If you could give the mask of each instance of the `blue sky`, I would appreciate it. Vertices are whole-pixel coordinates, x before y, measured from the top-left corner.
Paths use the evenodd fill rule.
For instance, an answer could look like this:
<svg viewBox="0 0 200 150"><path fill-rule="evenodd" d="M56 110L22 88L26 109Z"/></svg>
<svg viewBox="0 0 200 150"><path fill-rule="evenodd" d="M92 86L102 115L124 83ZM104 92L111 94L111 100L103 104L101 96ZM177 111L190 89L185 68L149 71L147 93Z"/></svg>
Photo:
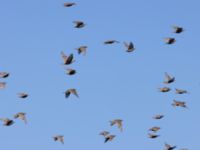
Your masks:
<svg viewBox="0 0 200 150"><path fill-rule="evenodd" d="M198 49L199 43L198 38L200 33L199 8L200 2L196 0L186 1L174 0L163 1L155 0L151 1L143 0L123 0L116 1L112 0L90 1L92 0L76 1L77 5L70 8L64 8L62 0L31 0L5 1L0 0L0 11L1 20L0 29L0 71L6 71L10 73L10 77L0 81L7 81L7 88L0 91L0 117L12 118L14 114L21 111L27 113L28 125L16 120L14 125L9 127L0 126L0 133L1 148L8 150L15 148L23 150L27 149L71 149L75 150L84 149L108 150L113 149L164 149L164 142L176 145L180 148L197 149L200 137L199 104L200 75L199 68L200 61L199 59L200 53ZM77 75L67 77L60 54L61 50L67 54L74 53L76 62L70 66L77 70ZM164 71L176 77L176 82L169 85L173 90L168 93L159 93L158 88L163 86ZM147 130L154 125L161 126L160 137L154 140L147 138ZM111 142L104 144L102 137L98 135L101 130L107 130L116 135L115 139ZM109 126L109 120L117 118L123 119L124 127L124 132L120 133L117 128ZM64 98L63 92L69 88L76 88L80 96L79 100L73 96L68 99ZM189 109L173 108L171 104L173 99L186 101ZM123 41L133 41L137 50L132 53L126 53ZM88 51L85 57L78 54L74 49L82 45L88 45ZM65 135L65 144L55 143L51 137L57 134ZM185 31L181 35L172 33L172 25L179 25L184 27ZM86 23L86 27L81 29L74 29L72 21L81 20ZM174 87L188 90L191 94L185 95L174 95ZM166 45L163 40L166 37L175 37L178 41L173 45ZM25 100L19 99L16 94L23 91L29 93L30 97ZM113 39L120 41L122 43L105 46L103 41ZM152 116L158 113L164 114L165 118L161 120L153 120Z"/></svg>

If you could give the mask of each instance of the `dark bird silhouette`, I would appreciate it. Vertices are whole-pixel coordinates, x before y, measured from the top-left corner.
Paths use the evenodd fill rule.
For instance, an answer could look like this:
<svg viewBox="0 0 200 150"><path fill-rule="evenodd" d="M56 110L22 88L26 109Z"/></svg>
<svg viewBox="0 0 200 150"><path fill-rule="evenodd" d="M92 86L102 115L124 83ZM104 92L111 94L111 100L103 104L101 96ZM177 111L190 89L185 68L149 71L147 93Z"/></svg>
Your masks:
<svg viewBox="0 0 200 150"><path fill-rule="evenodd" d="M164 39L166 44L172 44L176 42L175 38L174 38L168 37L170 38L166 38Z"/></svg>
<svg viewBox="0 0 200 150"><path fill-rule="evenodd" d="M153 118L158 120L163 118L165 116L163 115L158 114L158 115L153 116Z"/></svg>
<svg viewBox="0 0 200 150"><path fill-rule="evenodd" d="M158 91L163 92L169 92L171 89L168 87L163 87L158 89L160 90Z"/></svg>
<svg viewBox="0 0 200 150"><path fill-rule="evenodd" d="M151 138L153 139L159 137L160 135L153 134L149 133L148 135L150 139Z"/></svg>
<svg viewBox="0 0 200 150"><path fill-rule="evenodd" d="M169 84L169 83L173 83L175 81L175 77L170 76L166 71L165 73L165 78L164 83Z"/></svg>
<svg viewBox="0 0 200 150"><path fill-rule="evenodd" d="M8 72L0 72L0 78L6 78L10 75L9 74Z"/></svg>
<svg viewBox="0 0 200 150"><path fill-rule="evenodd" d="M86 54L87 46L81 46L75 50L79 51L78 52L78 54L84 53L82 54L85 55Z"/></svg>
<svg viewBox="0 0 200 150"><path fill-rule="evenodd" d="M119 43L119 41L113 40L108 40L104 42L104 44L108 44Z"/></svg>
<svg viewBox="0 0 200 150"><path fill-rule="evenodd" d="M10 126L14 124L14 121L10 119L6 118L0 118L1 121L3 121L3 125L6 126Z"/></svg>
<svg viewBox="0 0 200 150"><path fill-rule="evenodd" d="M53 137L54 141L60 141L63 145L64 143L64 136L62 135L58 135Z"/></svg>
<svg viewBox="0 0 200 150"><path fill-rule="evenodd" d="M124 44L127 49L126 51L129 52L131 52L135 50L134 44L132 42L128 43L124 42Z"/></svg>
<svg viewBox="0 0 200 150"><path fill-rule="evenodd" d="M72 2L65 2L64 5L64 7L70 7L76 5L76 3Z"/></svg>
<svg viewBox="0 0 200 150"><path fill-rule="evenodd" d="M79 96L77 92L76 89L68 89L65 93L65 97L67 98L72 94L76 96L76 97L80 97Z"/></svg>
<svg viewBox="0 0 200 150"><path fill-rule="evenodd" d="M165 149L163 150L172 150L176 148L176 146L172 146L166 143L165 144Z"/></svg>
<svg viewBox="0 0 200 150"><path fill-rule="evenodd" d="M6 86L6 82L0 82L0 89L4 89Z"/></svg>
<svg viewBox="0 0 200 150"><path fill-rule="evenodd" d="M112 141L116 136L117 135L109 135L105 137L105 139L104 143L109 142L107 141Z"/></svg>
<svg viewBox="0 0 200 150"><path fill-rule="evenodd" d="M64 65L68 65L73 63L74 62L73 58L73 54L71 54L68 56L63 53L65 52L61 52L61 55L63 59Z"/></svg>
<svg viewBox="0 0 200 150"><path fill-rule="evenodd" d="M186 103L186 102L181 101L173 100L172 106L177 106L187 108Z"/></svg>
<svg viewBox="0 0 200 150"><path fill-rule="evenodd" d="M22 112L20 112L14 115L15 120L16 119L20 119L26 123L27 125L26 113Z"/></svg>
<svg viewBox="0 0 200 150"><path fill-rule="evenodd" d="M67 73L68 75L72 75L76 74L76 70L69 68L67 69Z"/></svg>
<svg viewBox="0 0 200 150"><path fill-rule="evenodd" d="M189 92L187 90L179 89L176 88L175 91L176 89L176 94L185 94Z"/></svg>
<svg viewBox="0 0 200 150"><path fill-rule="evenodd" d="M83 28L86 24L82 21L74 21L73 23L76 25L73 27L78 28Z"/></svg>
<svg viewBox="0 0 200 150"><path fill-rule="evenodd" d="M173 26L174 32L175 33L181 33L185 30L181 27L177 26Z"/></svg>
<svg viewBox="0 0 200 150"><path fill-rule="evenodd" d="M115 120L110 121L110 125L112 126L116 124L118 128L119 128L121 132L123 131L122 122L124 120L119 119L115 119Z"/></svg>
<svg viewBox="0 0 200 150"><path fill-rule="evenodd" d="M21 98L27 98L29 95L27 93L23 92L19 93L18 92L18 97Z"/></svg>

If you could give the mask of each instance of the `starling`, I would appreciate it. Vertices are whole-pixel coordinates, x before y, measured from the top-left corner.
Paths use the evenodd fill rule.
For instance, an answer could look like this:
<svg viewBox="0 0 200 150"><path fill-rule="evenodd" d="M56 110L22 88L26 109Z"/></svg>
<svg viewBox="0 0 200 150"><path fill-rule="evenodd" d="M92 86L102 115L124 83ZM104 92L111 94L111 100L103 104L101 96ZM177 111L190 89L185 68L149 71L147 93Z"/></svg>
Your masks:
<svg viewBox="0 0 200 150"><path fill-rule="evenodd" d="M159 137L160 135L153 134L149 133L148 135L150 139L151 138L153 139Z"/></svg>
<svg viewBox="0 0 200 150"><path fill-rule="evenodd" d="M64 7L70 7L76 5L76 3L72 2L65 2L64 5Z"/></svg>
<svg viewBox="0 0 200 150"><path fill-rule="evenodd" d="M165 144L165 149L163 150L172 150L176 148L176 146L172 146L166 143Z"/></svg>
<svg viewBox="0 0 200 150"><path fill-rule="evenodd" d="M166 44L172 44L176 42L175 38L169 38L171 37L167 38L164 39Z"/></svg>
<svg viewBox="0 0 200 150"><path fill-rule="evenodd" d="M185 30L181 27L177 26L173 26L174 32L175 33L180 33L184 31Z"/></svg>
<svg viewBox="0 0 200 150"><path fill-rule="evenodd" d="M107 131L103 131L98 134L101 135L105 137L110 133Z"/></svg>
<svg viewBox="0 0 200 150"><path fill-rule="evenodd" d="M4 89L6 86L6 82L0 82L0 89Z"/></svg>
<svg viewBox="0 0 200 150"><path fill-rule="evenodd" d="M85 23L82 21L74 21L73 23L76 25L73 27L77 28L81 28L85 26Z"/></svg>
<svg viewBox="0 0 200 150"><path fill-rule="evenodd" d="M109 135L105 137L105 139L104 143L109 142L107 141L111 141L117 136L113 135Z"/></svg>
<svg viewBox="0 0 200 150"><path fill-rule="evenodd" d="M74 62L73 58L73 54L71 54L68 56L65 55L64 52L61 52L62 57L63 59L64 65L68 65L73 63Z"/></svg>
<svg viewBox="0 0 200 150"><path fill-rule="evenodd" d="M104 44L108 44L119 43L119 41L113 40L108 40L104 42Z"/></svg>
<svg viewBox="0 0 200 150"><path fill-rule="evenodd" d="M22 112L20 112L14 115L15 120L16 119L18 118L19 119L20 119L26 123L24 124L27 124L26 113Z"/></svg>
<svg viewBox="0 0 200 150"><path fill-rule="evenodd" d="M128 43L124 42L124 44L127 49L126 51L129 52L131 52L135 50L134 44L132 42Z"/></svg>
<svg viewBox="0 0 200 150"><path fill-rule="evenodd" d="M67 71L68 76L69 75L73 75L76 74L76 70L68 68Z"/></svg>
<svg viewBox="0 0 200 150"><path fill-rule="evenodd" d="M160 90L158 91L163 92L169 92L171 89L168 87L163 87L158 89Z"/></svg>
<svg viewBox="0 0 200 150"><path fill-rule="evenodd" d="M155 126L151 128L148 130L155 132L156 132L162 128Z"/></svg>
<svg viewBox="0 0 200 150"><path fill-rule="evenodd" d="M122 133L123 130L122 123L123 120L119 119L115 119L115 120L110 121L110 125L112 126L116 124Z"/></svg>
<svg viewBox="0 0 200 150"><path fill-rule="evenodd" d="M18 97L21 98L27 98L29 95L27 93L21 92L23 93L18 93Z"/></svg>
<svg viewBox="0 0 200 150"><path fill-rule="evenodd" d="M60 141L63 145L64 143L64 136L62 135L58 135L53 137L54 141Z"/></svg>
<svg viewBox="0 0 200 150"><path fill-rule="evenodd" d="M7 72L0 72L0 78L5 78L9 76L9 73Z"/></svg>
<svg viewBox="0 0 200 150"><path fill-rule="evenodd" d="M158 114L158 115L153 116L153 118L159 120L157 119L161 119L165 116L163 115Z"/></svg>
<svg viewBox="0 0 200 150"><path fill-rule="evenodd" d="M177 106L187 108L186 103L186 102L181 101L173 100L172 106Z"/></svg>
<svg viewBox="0 0 200 150"><path fill-rule="evenodd" d="M0 118L1 121L3 121L3 125L6 126L10 126L15 123L14 122L14 121L10 119L6 118Z"/></svg>
<svg viewBox="0 0 200 150"><path fill-rule="evenodd" d="M185 94L189 92L187 90L179 89L176 88L175 91L176 89L176 94Z"/></svg>
<svg viewBox="0 0 200 150"><path fill-rule="evenodd" d="M82 54L85 55L86 54L87 46L81 46L75 50L79 51L78 52L78 54L84 53Z"/></svg>
<svg viewBox="0 0 200 150"><path fill-rule="evenodd" d="M77 97L79 97L78 93L77 93L76 89L68 89L65 93L65 97L67 98L72 94L73 94Z"/></svg>
<svg viewBox="0 0 200 150"><path fill-rule="evenodd" d="M175 77L170 76L169 74L165 72L165 79L164 83L169 84L169 83L173 83L175 81Z"/></svg>

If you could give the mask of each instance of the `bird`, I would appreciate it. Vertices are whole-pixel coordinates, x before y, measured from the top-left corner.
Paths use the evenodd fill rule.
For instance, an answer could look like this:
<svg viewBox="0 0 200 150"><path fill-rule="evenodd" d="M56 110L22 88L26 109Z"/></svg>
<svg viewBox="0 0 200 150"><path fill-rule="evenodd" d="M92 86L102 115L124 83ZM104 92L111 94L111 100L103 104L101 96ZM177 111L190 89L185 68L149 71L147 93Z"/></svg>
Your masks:
<svg viewBox="0 0 200 150"><path fill-rule="evenodd" d="M176 88L175 91L176 89L176 94L185 94L189 92L187 90L179 89Z"/></svg>
<svg viewBox="0 0 200 150"><path fill-rule="evenodd" d="M117 135L109 135L105 137L105 139L104 143L109 142L107 141L112 141L116 136Z"/></svg>
<svg viewBox="0 0 200 150"><path fill-rule="evenodd" d="M153 134L149 133L148 135L150 139L151 138L153 139L159 137L160 135Z"/></svg>
<svg viewBox="0 0 200 150"><path fill-rule="evenodd" d="M172 44L176 42L176 39L175 38L167 37L169 38L165 38L164 40L166 44Z"/></svg>
<svg viewBox="0 0 200 150"><path fill-rule="evenodd" d="M73 58L73 54L68 55L70 56L65 55L63 51L61 51L61 55L63 59L64 65L68 65L73 63L74 62Z"/></svg>
<svg viewBox="0 0 200 150"><path fill-rule="evenodd" d="M4 89L6 86L6 82L0 82L0 89Z"/></svg>
<svg viewBox="0 0 200 150"><path fill-rule="evenodd" d="M98 134L101 135L105 137L110 134L109 133L108 131L103 131Z"/></svg>
<svg viewBox="0 0 200 150"><path fill-rule="evenodd" d="M155 126L151 128L148 130L150 131L156 132L162 128Z"/></svg>
<svg viewBox="0 0 200 150"><path fill-rule="evenodd" d="M127 48L126 52L131 52L135 50L134 44L132 42L128 43L124 42L125 47Z"/></svg>
<svg viewBox="0 0 200 150"><path fill-rule="evenodd" d="M14 121L10 119L6 118L0 118L1 121L3 121L3 125L6 126L10 126L14 124Z"/></svg>
<svg viewBox="0 0 200 150"><path fill-rule="evenodd" d="M165 144L165 149L163 150L172 150L176 148L176 146L172 146L166 143Z"/></svg>
<svg viewBox="0 0 200 150"><path fill-rule="evenodd" d="M169 92L171 89L168 87L163 87L158 89L160 90L158 91L163 92Z"/></svg>
<svg viewBox="0 0 200 150"><path fill-rule="evenodd" d="M64 5L64 7L70 7L76 5L76 3L72 2L65 2Z"/></svg>
<svg viewBox="0 0 200 150"><path fill-rule="evenodd" d="M164 83L166 84L173 83L175 81L175 77L170 76L166 71L165 74L165 78Z"/></svg>
<svg viewBox="0 0 200 150"><path fill-rule="evenodd" d="M110 125L112 126L116 124L122 133L123 130L122 123L123 120L119 119L115 119L115 120L110 121Z"/></svg>
<svg viewBox="0 0 200 150"><path fill-rule="evenodd" d="M19 119L20 119L26 123L24 124L27 124L26 113L22 112L20 112L14 115L15 120L16 119L18 118Z"/></svg>
<svg viewBox="0 0 200 150"><path fill-rule="evenodd" d="M86 46L81 46L78 48L75 49L78 51L78 55L79 54L83 53L84 56L86 53L86 51L88 47Z"/></svg>
<svg viewBox="0 0 200 150"><path fill-rule="evenodd" d="M72 94L73 94L77 97L79 97L78 93L77 93L76 89L72 88L73 89L69 89L65 91L65 97L67 98Z"/></svg>
<svg viewBox="0 0 200 150"><path fill-rule="evenodd" d="M172 106L177 106L187 108L186 103L186 102L181 101L173 100Z"/></svg>
<svg viewBox="0 0 200 150"><path fill-rule="evenodd" d="M23 99L28 97L29 95L27 93L23 92L19 93L18 92L18 97L20 98L24 98Z"/></svg>
<svg viewBox="0 0 200 150"><path fill-rule="evenodd" d="M182 33L184 31L183 27L178 26L173 26L174 32L175 33Z"/></svg>
<svg viewBox="0 0 200 150"><path fill-rule="evenodd" d="M57 135L53 137L54 141L60 141L63 145L64 143L64 136L62 135Z"/></svg>
<svg viewBox="0 0 200 150"><path fill-rule="evenodd" d="M68 75L72 75L76 74L76 70L69 68L65 70L67 70L67 72Z"/></svg>
<svg viewBox="0 0 200 150"><path fill-rule="evenodd" d="M158 114L158 115L153 116L153 119L157 119L158 120L163 118L165 116L163 115Z"/></svg>
<svg viewBox="0 0 200 150"><path fill-rule="evenodd" d="M9 74L8 72L0 72L0 78L6 78L10 75Z"/></svg>
<svg viewBox="0 0 200 150"><path fill-rule="evenodd" d="M76 25L73 27L78 28L83 28L86 24L82 21L74 21L72 22Z"/></svg>
<svg viewBox="0 0 200 150"><path fill-rule="evenodd" d="M108 40L104 42L104 44L108 44L119 43L119 41L113 40Z"/></svg>

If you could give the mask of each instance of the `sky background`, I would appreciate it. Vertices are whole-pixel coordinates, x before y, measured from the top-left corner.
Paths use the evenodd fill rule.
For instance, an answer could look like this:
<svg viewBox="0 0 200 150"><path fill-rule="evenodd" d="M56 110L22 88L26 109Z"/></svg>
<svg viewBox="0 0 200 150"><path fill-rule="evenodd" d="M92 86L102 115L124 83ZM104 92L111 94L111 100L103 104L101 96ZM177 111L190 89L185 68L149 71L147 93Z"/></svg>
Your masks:
<svg viewBox="0 0 200 150"><path fill-rule="evenodd" d="M200 63L199 38L200 33L199 8L200 2L196 0L175 0L162 1L158 0L103 0L99 1L85 0L76 0L77 5L70 8L63 7L64 0L14 0L6 1L0 0L0 71L5 71L11 73L8 78L0 80L7 82L7 87L0 90L0 117L12 118L16 112L26 112L28 121L27 126L20 120L16 120L14 125L7 127L0 125L0 139L1 149L33 150L37 149L60 150L69 149L73 150L84 149L108 150L113 149L117 150L124 149L128 150L137 149L164 149L164 142L183 148L194 150L199 148L200 130L199 110L200 103L199 99L200 95L200 74L199 67ZM67 76L64 69L69 66L62 65L61 50L67 54L74 53L76 62L68 67L78 70L75 76ZM158 88L163 87L164 71L176 77L176 82L169 85L173 90L168 93L158 93ZM98 133L106 129L117 136L112 142L104 143L104 139ZM148 129L153 126L158 126L162 128L158 133L160 137L152 140L147 137ZM111 127L108 120L123 119L124 127L124 132L120 133L116 126ZM76 88L80 96L79 99L72 95L67 100L62 93L69 88ZM171 104L173 99L186 101L189 109L179 108L173 108ZM125 53L124 41L132 41L137 49L131 53ZM86 56L78 55L75 49L82 45L88 45L88 50ZM72 21L81 20L86 23L86 27L81 29L74 29ZM65 145L54 141L51 137L58 134L65 135ZM184 26L185 32L174 35L172 25ZM191 94L183 95L176 95L173 88L180 88L188 90ZM178 41L172 45L166 45L163 40L166 37L175 37ZM18 92L26 92L30 95L25 101L17 97ZM120 41L120 44L104 45L104 40L114 39ZM161 120L153 120L152 116L160 113L166 116Z"/></svg>

